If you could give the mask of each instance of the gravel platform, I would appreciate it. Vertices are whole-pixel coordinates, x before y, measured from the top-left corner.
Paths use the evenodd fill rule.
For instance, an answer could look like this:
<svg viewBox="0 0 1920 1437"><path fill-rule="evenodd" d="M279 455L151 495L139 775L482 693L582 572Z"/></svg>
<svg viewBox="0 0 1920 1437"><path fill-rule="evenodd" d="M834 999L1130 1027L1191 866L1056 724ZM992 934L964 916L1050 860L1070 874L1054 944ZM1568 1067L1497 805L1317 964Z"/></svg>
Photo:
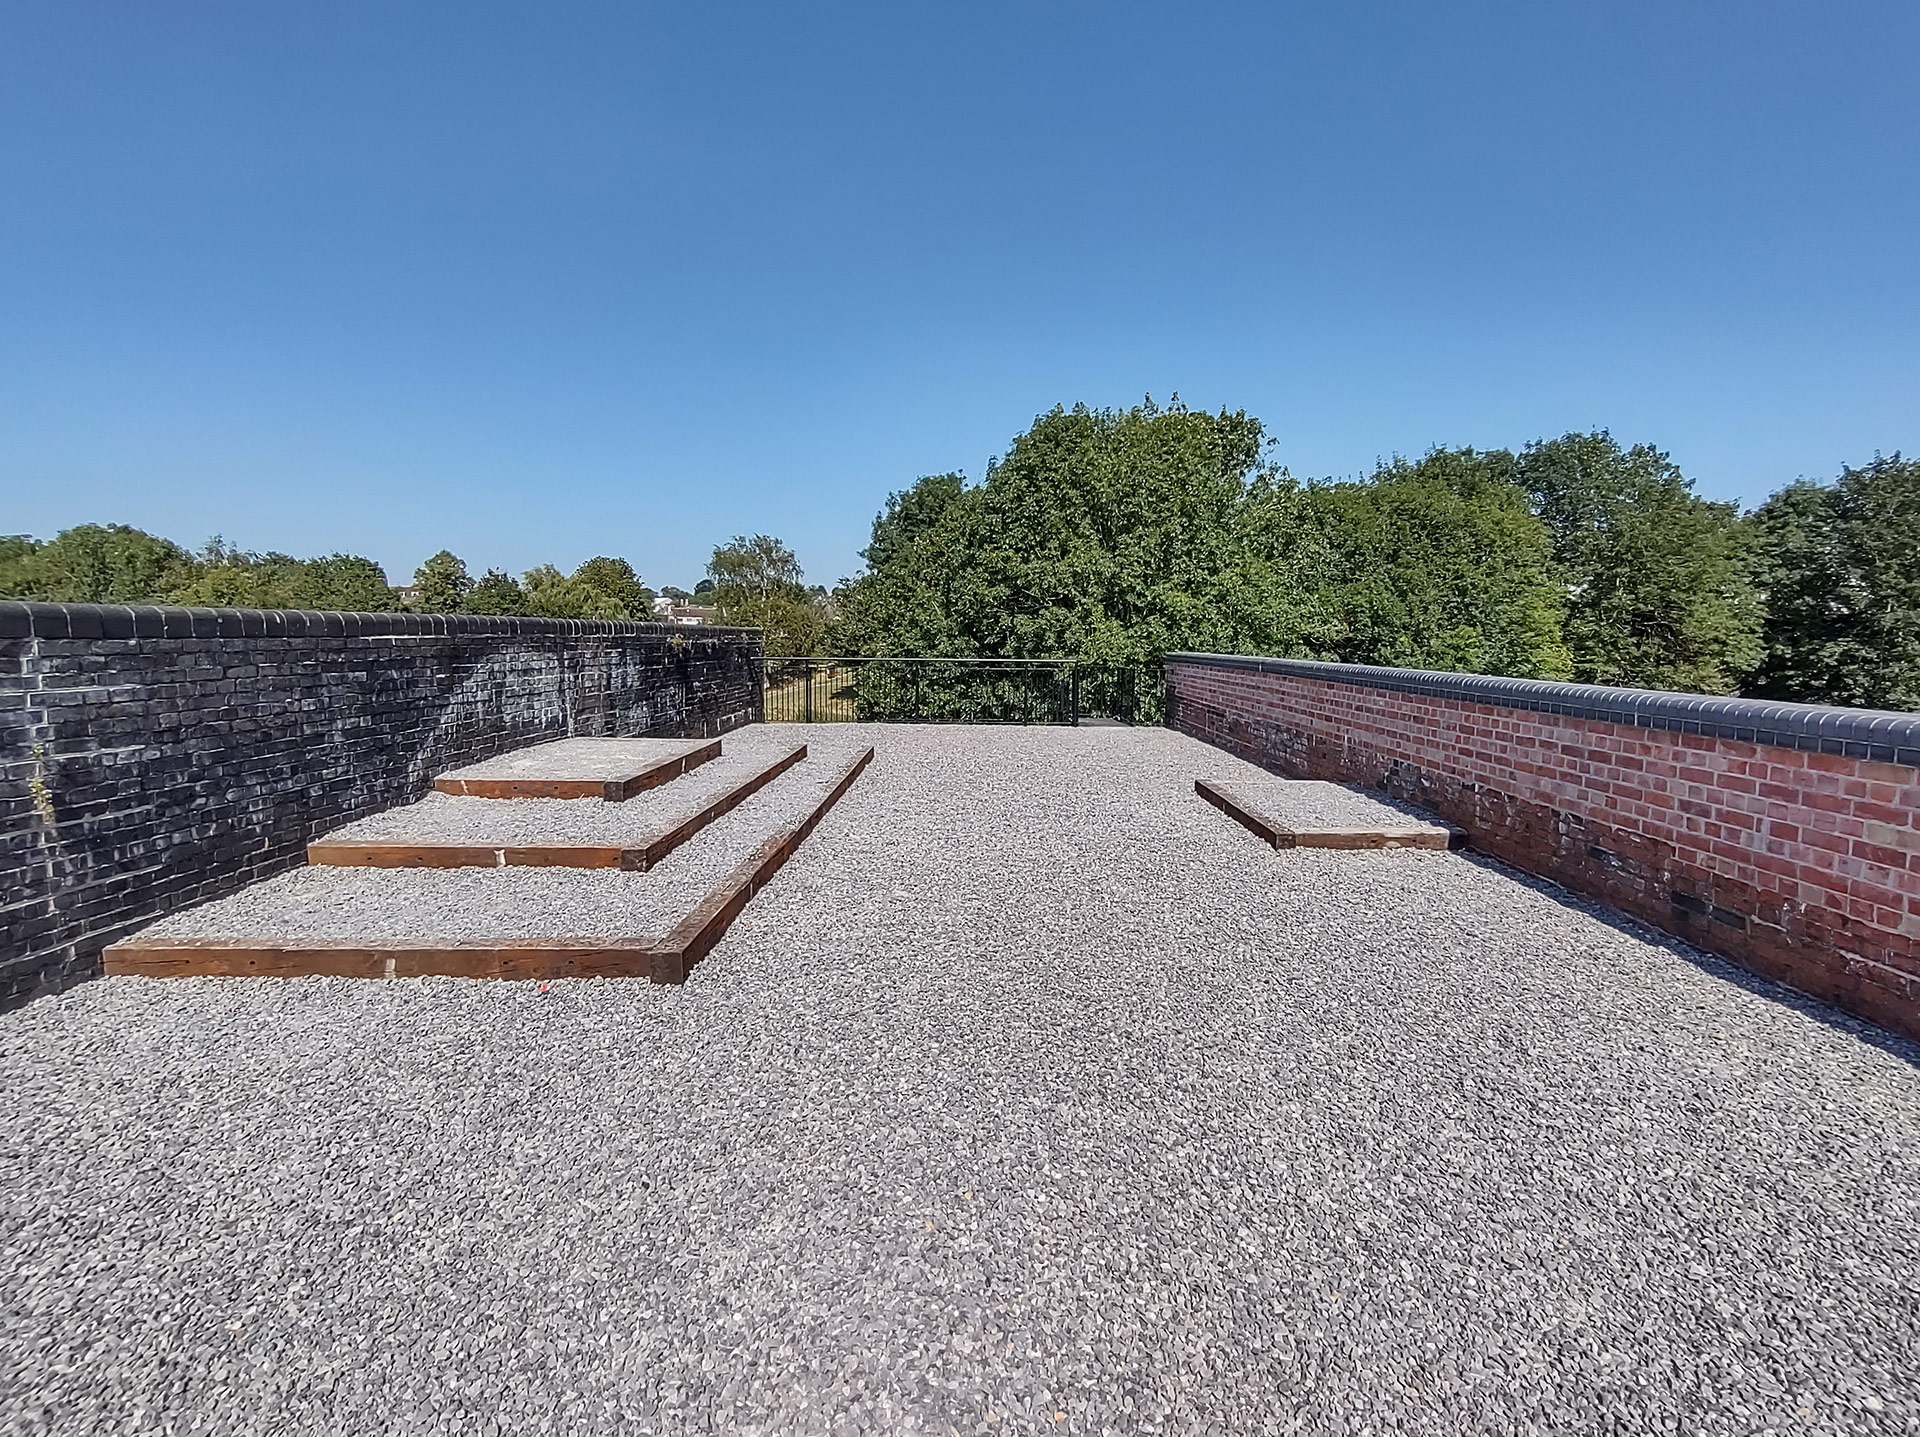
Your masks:
<svg viewBox="0 0 1920 1437"><path fill-rule="evenodd" d="M210 937L271 940L569 938L623 937L662 938L763 842L815 808L859 746L842 733L809 746L810 755L641 874L612 869L522 868L385 869L325 866L298 868L222 899L177 913L143 930L143 936L173 938ZM518 800L450 799L446 804L618 811L635 801L611 806L598 800ZM790 736L774 747L784 750L795 746Z"/></svg>
<svg viewBox="0 0 1920 1437"><path fill-rule="evenodd" d="M1243 774L1233 779L1232 790L1273 824L1300 832L1320 830L1414 831L1447 832L1446 826L1414 808L1354 787L1323 781L1288 780L1256 771L1256 776Z"/></svg>
<svg viewBox="0 0 1920 1437"><path fill-rule="evenodd" d="M667 783L615 804L600 799L484 798L431 793L415 803L392 809L329 832L324 841L351 843L436 844L492 846L593 845L639 845L674 828L752 774L801 746L800 741L772 726L757 725L726 736L723 755Z"/></svg>
<svg viewBox="0 0 1920 1437"><path fill-rule="evenodd" d="M559 780L595 782L618 780L637 773L650 765L690 753L712 742L708 739L627 738L571 738L530 746L440 774L438 778L472 780ZM724 754L730 745L730 736L722 740Z"/></svg>
<svg viewBox="0 0 1920 1437"><path fill-rule="evenodd" d="M1472 859L1443 852L1275 852L1191 792L1210 751L1163 730L866 729L877 759L687 983L103 979L0 1016L0 1067L14 1118L0 1134L0 1426L9 1431L256 1433L1110 1432L1886 1434L1920 1429L1920 1051ZM848 729L782 730L813 742Z"/></svg>

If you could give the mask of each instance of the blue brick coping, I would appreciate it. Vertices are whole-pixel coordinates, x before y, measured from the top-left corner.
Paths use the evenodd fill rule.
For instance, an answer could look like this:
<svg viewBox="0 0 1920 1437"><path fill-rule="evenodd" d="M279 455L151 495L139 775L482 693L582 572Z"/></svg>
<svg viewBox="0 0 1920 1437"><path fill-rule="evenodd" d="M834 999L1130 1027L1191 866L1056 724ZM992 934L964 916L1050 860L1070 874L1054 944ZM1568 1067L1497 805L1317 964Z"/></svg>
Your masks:
<svg viewBox="0 0 1920 1437"><path fill-rule="evenodd" d="M1640 690L1481 675L1289 659L1170 652L1167 662L1267 673L1617 723L1920 767L1920 714Z"/></svg>
<svg viewBox="0 0 1920 1437"><path fill-rule="evenodd" d="M0 639L111 639L166 638L474 636L497 637L633 637L678 634L694 639L740 634L740 629L607 620L578 620L450 614L218 609L171 606L130 606L0 601Z"/></svg>

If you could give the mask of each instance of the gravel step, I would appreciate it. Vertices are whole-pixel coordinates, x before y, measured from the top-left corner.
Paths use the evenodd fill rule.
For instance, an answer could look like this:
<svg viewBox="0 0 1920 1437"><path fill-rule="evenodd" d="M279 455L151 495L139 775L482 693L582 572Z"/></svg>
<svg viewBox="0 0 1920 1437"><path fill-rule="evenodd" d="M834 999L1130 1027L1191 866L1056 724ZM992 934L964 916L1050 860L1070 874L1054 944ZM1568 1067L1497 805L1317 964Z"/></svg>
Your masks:
<svg viewBox="0 0 1920 1437"><path fill-rule="evenodd" d="M1457 829L1359 790L1323 781L1296 781L1244 775L1203 777L1194 780L1194 791L1277 849L1312 848L1348 849L1419 848L1445 849L1464 845L1464 834Z"/></svg>
<svg viewBox="0 0 1920 1437"><path fill-rule="evenodd" d="M442 774L435 782L436 790L444 794L496 799L529 798L572 799L596 798L615 803L668 782L722 754L721 740L699 740L628 738L571 738L532 746Z"/></svg>
<svg viewBox="0 0 1920 1437"><path fill-rule="evenodd" d="M495 940L642 940L659 943L764 847L816 816L867 744L828 740L814 745L818 757L794 766L749 797L721 821L704 828L648 872L542 867L468 868L359 868L325 865L294 870L217 901L170 916L117 947L123 962L141 948L196 939L248 945L489 943Z"/></svg>
<svg viewBox="0 0 1920 1437"><path fill-rule="evenodd" d="M347 826L308 846L311 864L365 867L482 867L545 866L645 870L806 757L807 746L787 738L755 734L678 782L614 805L594 799L478 798L431 794L420 801Z"/></svg>

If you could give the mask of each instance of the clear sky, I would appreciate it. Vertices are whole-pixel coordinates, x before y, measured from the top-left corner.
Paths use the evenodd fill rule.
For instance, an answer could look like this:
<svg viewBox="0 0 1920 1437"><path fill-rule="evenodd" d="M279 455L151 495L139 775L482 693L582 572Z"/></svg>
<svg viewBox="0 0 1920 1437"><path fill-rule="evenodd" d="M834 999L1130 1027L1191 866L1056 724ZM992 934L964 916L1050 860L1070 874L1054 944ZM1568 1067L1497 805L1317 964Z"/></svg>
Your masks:
<svg viewBox="0 0 1920 1437"><path fill-rule="evenodd" d="M626 554L650 583L692 583L714 543L739 530L784 536L818 582L849 574L886 492L947 468L972 475L1055 402L1124 406L1147 394L1260 415L1295 475L1352 475L1438 443L1498 446L1594 425L1668 449L1707 494L1755 502L1779 484L1920 443L1920 4L1700 3L951 4L233 3L0 3L0 533L120 520L196 545L216 530L245 548L368 553L398 582L443 545L478 569Z"/></svg>

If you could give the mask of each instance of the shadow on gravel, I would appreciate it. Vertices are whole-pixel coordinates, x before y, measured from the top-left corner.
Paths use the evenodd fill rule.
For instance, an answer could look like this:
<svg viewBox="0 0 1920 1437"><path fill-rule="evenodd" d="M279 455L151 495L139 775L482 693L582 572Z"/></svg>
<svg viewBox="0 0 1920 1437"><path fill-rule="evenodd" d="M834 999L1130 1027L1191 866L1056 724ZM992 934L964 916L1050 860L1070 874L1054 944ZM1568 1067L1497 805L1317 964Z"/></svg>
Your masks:
<svg viewBox="0 0 1920 1437"><path fill-rule="evenodd" d="M1587 899L1558 884L1524 872L1487 855L1468 849L1455 855L1535 891L1566 908L1577 911L1621 933L1674 954L1711 975L1811 1019L1920 1069L1920 1043L1851 1015L1783 983L1752 972L1594 900Z"/></svg>

